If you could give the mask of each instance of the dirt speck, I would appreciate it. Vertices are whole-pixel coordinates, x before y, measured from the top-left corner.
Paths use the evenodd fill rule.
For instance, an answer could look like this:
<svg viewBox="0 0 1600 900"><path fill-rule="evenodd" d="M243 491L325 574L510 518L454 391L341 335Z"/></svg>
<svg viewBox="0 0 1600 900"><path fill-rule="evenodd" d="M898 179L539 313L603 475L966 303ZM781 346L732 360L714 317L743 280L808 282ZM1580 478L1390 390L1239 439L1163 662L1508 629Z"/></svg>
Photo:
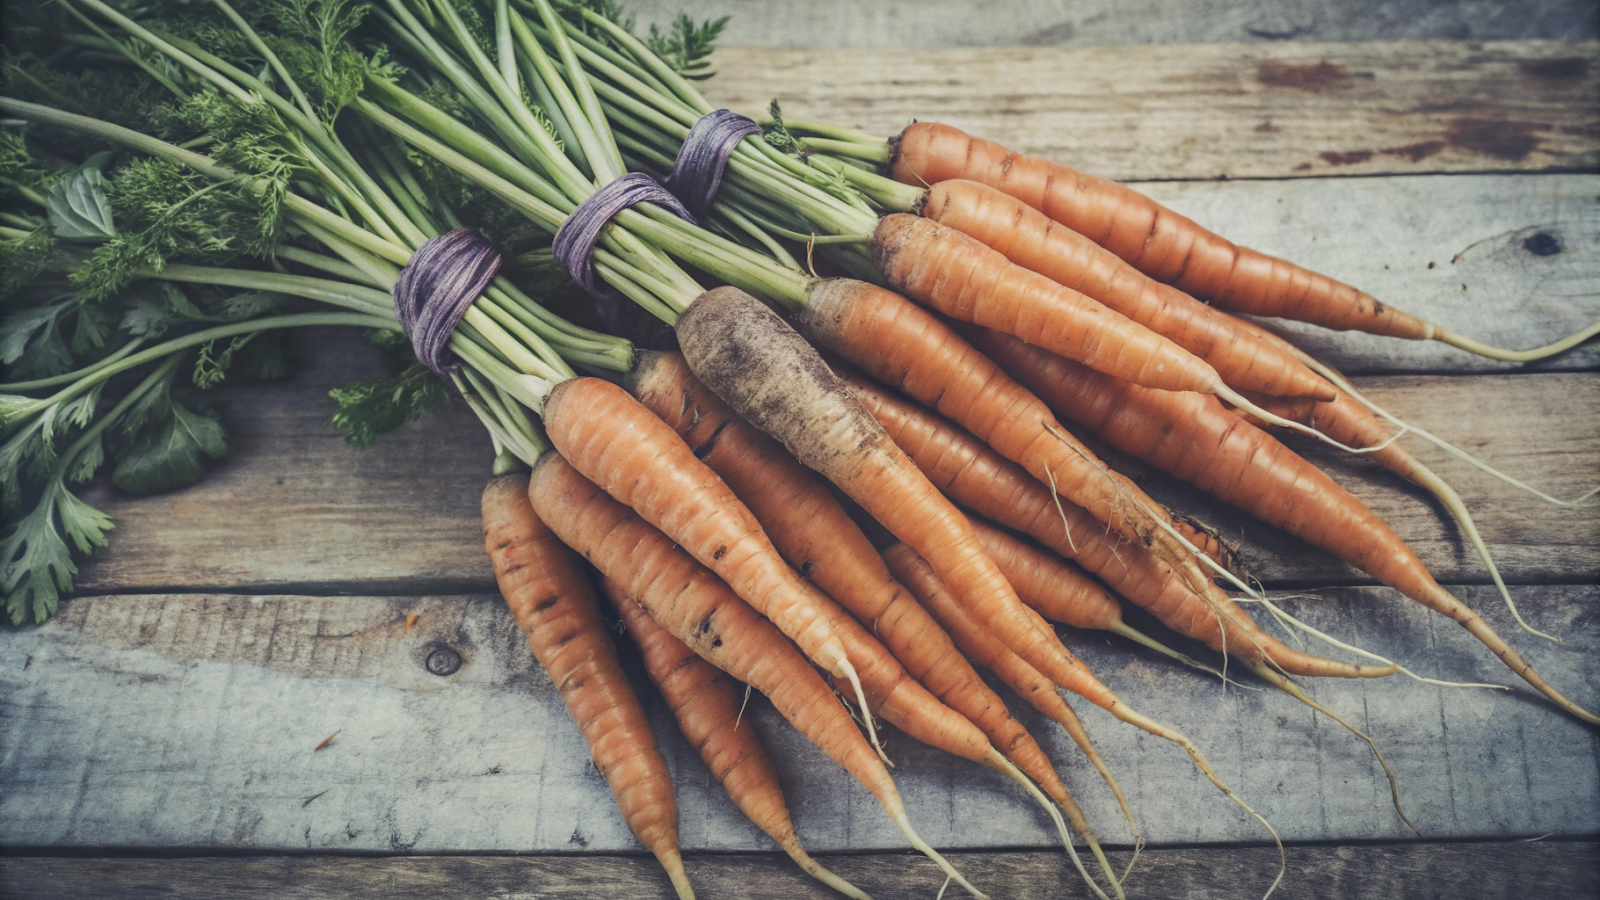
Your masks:
<svg viewBox="0 0 1600 900"><path fill-rule="evenodd" d="M1268 119L1261 122L1252 129L1257 133L1275 133L1281 130Z"/></svg>
<svg viewBox="0 0 1600 900"><path fill-rule="evenodd" d="M1292 88L1316 92L1348 83L1351 77L1345 67L1324 60L1313 65L1295 65L1272 61L1263 61L1258 65L1257 78L1263 85Z"/></svg>
<svg viewBox="0 0 1600 900"><path fill-rule="evenodd" d="M1524 159L1540 145L1541 140L1534 132L1537 126L1532 123L1503 120L1466 117L1455 120L1450 124L1446 134L1448 142L1457 147L1491 157L1508 161L1519 161Z"/></svg>

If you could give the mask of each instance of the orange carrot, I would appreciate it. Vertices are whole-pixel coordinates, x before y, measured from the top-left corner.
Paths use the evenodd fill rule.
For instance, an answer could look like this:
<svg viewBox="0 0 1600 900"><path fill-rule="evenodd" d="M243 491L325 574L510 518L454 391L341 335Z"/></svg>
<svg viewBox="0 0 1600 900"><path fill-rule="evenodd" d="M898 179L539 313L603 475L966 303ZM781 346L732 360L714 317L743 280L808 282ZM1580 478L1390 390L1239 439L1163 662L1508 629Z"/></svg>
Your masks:
<svg viewBox="0 0 1600 900"><path fill-rule="evenodd" d="M1145 609L1169 627L1217 650L1252 659L1268 659L1292 674L1337 677L1379 677L1396 671L1394 667L1359 666L1313 656L1288 646L1267 634L1215 585L1204 581L1194 589L1159 558L1134 544L1118 544L1083 509L1059 501L1028 474L967 433L936 416L863 382L853 389L899 445L937 487L977 513L1034 538L1057 553L1074 560L1107 583L1116 593Z"/></svg>
<svg viewBox="0 0 1600 900"><path fill-rule="evenodd" d="M698 460L681 438L620 387L596 378L577 378L557 384L544 403L543 421L552 444L578 471L675 540L796 642L809 658L831 674L848 681L862 707L866 703L856 670L820 608L826 601L786 565L754 517L715 473ZM869 721L869 736L877 743Z"/></svg>
<svg viewBox="0 0 1600 900"><path fill-rule="evenodd" d="M1200 302L1176 288L1148 277L1104 248L1008 194L976 182L959 179L939 182L928 190L921 214L983 243L1017 265L1040 274L1090 298L1169 339L1211 365L1226 383L1240 390L1273 395L1333 398L1333 388L1287 352L1256 339L1238 326L1238 320Z"/></svg>
<svg viewBox="0 0 1600 900"><path fill-rule="evenodd" d="M801 462L831 480L897 537L932 560L951 589L1015 651L1051 677L1069 681L1081 665L1056 651L1027 615L1026 609L983 551L966 518L927 481L801 336L753 297L730 287L705 292L675 326L684 355L696 377L752 424L779 439Z"/></svg>
<svg viewBox="0 0 1600 900"><path fill-rule="evenodd" d="M1056 801L1098 853L1098 844L1082 813L1038 744L959 652L947 634L891 575L871 543L818 476L800 464L771 438L747 424L694 377L678 354L639 352L629 385L639 399L685 439L703 461L719 474L756 515L786 559L837 600L873 632L916 679L938 699L980 728L992 744ZM1086 749L1119 797L1122 793L1090 744ZM1130 814L1129 825L1139 836Z"/></svg>
<svg viewBox="0 0 1600 900"><path fill-rule="evenodd" d="M872 242L873 260L891 286L957 320L1000 330L1119 378L1153 388L1211 393L1228 390L1212 367L1168 339L1093 300L1038 273L1011 263L1004 255L954 229L929 219L896 213L881 219Z"/></svg>
<svg viewBox="0 0 1600 900"><path fill-rule="evenodd" d="M589 746L596 768L608 780L629 828L665 868L680 899L694 897L678 848L678 811L669 774L646 715L621 666L582 565L538 517L529 502L527 475L505 475L490 481L483 492L482 509L485 542L501 592L541 666L546 670Z"/></svg>
<svg viewBox="0 0 1600 900"><path fill-rule="evenodd" d="M992 663L1004 666L1002 679L1016 680L1013 689L1033 703L1049 702L1043 698L1055 693L1051 684L1043 675L1025 668L1025 662L1010 654L989 635L988 631L952 598L930 565L902 543L886 551L884 557L894 573L961 643L963 650L986 666ZM1132 710L1079 662L1081 676L1073 685L1054 685L1074 691L1121 720L1178 744L1183 748L1199 771L1240 808L1267 828L1278 844L1282 860L1282 846L1270 825L1224 784L1199 750L1187 737Z"/></svg>
<svg viewBox="0 0 1600 900"><path fill-rule="evenodd" d="M1322 472L1264 432L1225 409L1214 398L1174 392L1151 391L1109 379L1082 366L997 334L975 337L1002 364L1041 394L1058 412L1090 428L1114 446L1312 544L1328 550L1427 607L1454 619L1493 651L1514 672L1562 708L1584 720L1600 725L1600 718L1572 702L1542 678L1486 622L1438 584L1413 552L1369 509Z"/></svg>
<svg viewBox="0 0 1600 900"><path fill-rule="evenodd" d="M709 663L766 695L780 714L873 794L913 846L938 864L944 872L976 896L982 896L915 832L888 771L823 680L772 624L670 538L586 478L558 454L550 452L539 459L530 478L529 497L533 507L565 544L575 549L642 606L650 616Z"/></svg>
<svg viewBox="0 0 1600 900"><path fill-rule="evenodd" d="M616 581L602 577L602 594L610 601L643 657L647 673L671 709L685 737L742 812L768 835L808 874L847 896L867 900L866 894L819 864L799 843L776 772L765 748L744 716L741 692L733 679L704 660L652 619Z"/></svg>
<svg viewBox="0 0 1600 900"><path fill-rule="evenodd" d="M1093 514L1096 519L1139 544L1158 547L1165 557L1182 560L1188 553L1159 528L1153 510L1154 502L1119 483L1097 456L1059 425L1047 406L933 314L893 292L865 283L837 280L815 289L801 323L811 337L879 380L930 406L980 437L1007 458L1021 464L1039 480ZM858 379L843 370L840 374L854 387Z"/></svg>
<svg viewBox="0 0 1600 900"><path fill-rule="evenodd" d="M1560 353L1600 333L1597 324L1551 344L1524 352L1488 346L1384 304L1362 291L1289 262L1232 243L1128 187L1048 161L1006 151L1000 144L972 137L951 126L924 122L908 126L897 139L893 162L894 177L910 185L926 185L953 179L974 180L1010 195L1106 248L1150 277L1172 285L1201 300L1231 311L1296 319L1336 329L1354 329L1397 338L1438 340L1497 360L1528 361Z"/></svg>

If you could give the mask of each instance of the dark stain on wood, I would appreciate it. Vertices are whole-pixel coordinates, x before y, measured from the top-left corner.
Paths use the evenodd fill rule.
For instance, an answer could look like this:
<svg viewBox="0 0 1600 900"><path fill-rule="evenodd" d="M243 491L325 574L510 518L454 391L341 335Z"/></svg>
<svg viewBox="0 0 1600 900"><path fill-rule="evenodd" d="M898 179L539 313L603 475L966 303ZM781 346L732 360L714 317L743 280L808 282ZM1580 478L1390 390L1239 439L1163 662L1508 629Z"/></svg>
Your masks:
<svg viewBox="0 0 1600 900"><path fill-rule="evenodd" d="M1541 231L1523 240L1523 248L1535 256L1545 257L1559 254L1562 248L1558 239L1548 232Z"/></svg>
<svg viewBox="0 0 1600 900"><path fill-rule="evenodd" d="M1267 86L1284 87L1316 92L1345 85L1353 78L1344 66L1324 60L1313 65L1296 65L1273 61L1263 61L1258 65L1257 78L1260 83Z"/></svg>
<svg viewBox="0 0 1600 900"><path fill-rule="evenodd" d="M1373 151L1360 150L1344 152L1330 151L1320 154L1321 159L1333 166L1360 164L1367 161L1374 155Z"/></svg>
<svg viewBox="0 0 1600 900"><path fill-rule="evenodd" d="M1540 146L1541 140L1534 132L1538 126L1533 123L1495 119L1464 117L1454 120L1448 127L1446 138L1451 145L1490 157L1513 162L1523 160Z"/></svg>
<svg viewBox="0 0 1600 900"><path fill-rule="evenodd" d="M1438 154L1447 146L1447 142L1440 140L1420 142L1402 147L1387 149L1382 152L1386 155L1398 156L1414 163Z"/></svg>
<svg viewBox="0 0 1600 900"><path fill-rule="evenodd" d="M1534 78L1549 80L1565 80L1581 78L1588 73L1590 61L1582 57L1559 57L1559 58L1524 60L1518 63L1519 68L1524 74Z"/></svg>

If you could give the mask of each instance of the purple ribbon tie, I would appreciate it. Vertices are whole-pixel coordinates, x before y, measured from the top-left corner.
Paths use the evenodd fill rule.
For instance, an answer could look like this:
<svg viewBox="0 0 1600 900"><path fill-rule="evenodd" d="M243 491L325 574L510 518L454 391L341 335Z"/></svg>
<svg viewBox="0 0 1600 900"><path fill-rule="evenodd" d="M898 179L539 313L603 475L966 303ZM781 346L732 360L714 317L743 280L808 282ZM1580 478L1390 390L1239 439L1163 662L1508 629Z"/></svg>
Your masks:
<svg viewBox="0 0 1600 900"><path fill-rule="evenodd" d="M501 266L501 257L487 239L471 229L461 228L430 239L419 248L401 271L393 290L396 313L418 359L436 373L445 374L458 368L460 361L447 347L451 334L469 306L483 291Z"/></svg>
<svg viewBox="0 0 1600 900"><path fill-rule="evenodd" d="M719 188L728 161L735 148L744 137L760 132L760 126L751 118L721 108L703 116L693 125L683 142L671 173L663 184L683 202L697 218L703 218L710 210Z"/></svg>
<svg viewBox="0 0 1600 900"><path fill-rule="evenodd" d="M576 282L592 295L603 296L603 292L596 281L592 261L592 254L601 232L614 216L637 203L652 201L694 224L697 220L674 195L648 174L628 173L603 186L575 209L555 235L552 246L554 257L563 264Z"/></svg>

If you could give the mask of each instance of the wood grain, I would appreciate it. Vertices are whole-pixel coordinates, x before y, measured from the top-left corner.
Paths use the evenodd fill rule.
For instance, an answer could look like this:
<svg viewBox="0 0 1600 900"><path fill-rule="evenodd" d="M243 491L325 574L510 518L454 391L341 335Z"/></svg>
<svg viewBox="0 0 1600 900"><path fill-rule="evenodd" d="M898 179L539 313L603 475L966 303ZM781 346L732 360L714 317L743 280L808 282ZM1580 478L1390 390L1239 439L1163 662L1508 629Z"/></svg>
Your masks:
<svg viewBox="0 0 1600 900"><path fill-rule="evenodd" d="M537 667L498 597L308 597L183 594L78 598L45 626L9 633L0 644L0 845L257 851L422 852L631 852L637 848L546 675ZM1377 739L1395 772L1407 811L1428 838L1494 838L1600 832L1600 742L1594 731L1520 688L1508 692L1438 688L1395 677L1373 681L1321 681L1309 686L1313 695ZM1131 706L1190 735L1222 773L1288 840L1402 839L1411 835L1389 807L1387 785L1364 744L1281 695L1234 687L1102 634L1073 634L1067 642ZM1050 825L996 775L890 733L886 740L911 817L931 844L972 849L1052 846ZM1265 841L1267 835L1195 775L1180 750L1078 704L1153 845ZM1465 631L1382 588L1347 588L1289 604L1312 625L1438 678L1507 683L1510 674ZM875 803L756 697L746 712L772 749L800 834L813 850L900 850L905 844ZM1567 640L1562 646L1513 635L1511 640L1551 681L1590 706L1599 698L1600 586L1518 587L1524 608ZM646 689L650 713L678 787L683 847L693 850L772 850L771 842L741 818L673 727L669 711ZM1105 841L1131 841L1111 799L1062 733L1011 698L1013 708L1056 761ZM1511 632L1506 612L1487 588L1461 592L1495 627ZM456 654L460 667L442 677L427 666L434 654Z"/></svg>
<svg viewBox="0 0 1600 900"><path fill-rule="evenodd" d="M1272 41L1336 41L1542 38L1566 40L1593 39L1599 31L1593 6L1580 0L1482 0L1469 4L1416 0L1194 0L1177 4L1167 0L985 0L811 0L803 5L779 0L634 0L625 6L640 24L667 27L680 12L699 20L733 14L723 35L725 44L776 47L896 47L933 48L1029 45L1095 45Z"/></svg>
<svg viewBox="0 0 1600 900"><path fill-rule="evenodd" d="M826 49L725 48L717 53L719 75L706 86L712 102L754 115L777 97L788 117L828 121L889 137L913 119L944 121L1026 153L1045 156L1118 181L1548 170L1589 171L1600 165L1600 124L1592 113L1600 84L1600 46L1593 42L1435 42L1313 43L951 49Z"/></svg>
<svg viewBox="0 0 1600 900"><path fill-rule="evenodd" d="M636 856L545 857L471 856L375 858L288 856L166 859L20 857L0 860L0 886L12 900L154 900L178 896L193 900L228 900L244 896L266 900L320 900L334 896L351 900L436 900L442 895L501 900L559 900L600 895L648 900L672 900L673 896L653 859ZM1600 844L1550 842L1291 847L1285 883L1273 896L1291 900L1403 896L1409 900L1494 900L1515 895L1582 899L1600 891ZM1146 850L1127 886L1133 895L1159 884L1161 897L1253 896L1263 891L1277 870L1276 852L1268 848ZM795 900L829 900L838 896L805 877L783 857L766 855L691 855L689 873L701 896L720 898L786 897ZM1047 852L950 853L953 864L995 897L1090 898L1060 853ZM881 900L926 900L941 879L930 862L908 855L868 854L824 857L824 864ZM1130 854L1115 851L1108 856L1119 867Z"/></svg>

